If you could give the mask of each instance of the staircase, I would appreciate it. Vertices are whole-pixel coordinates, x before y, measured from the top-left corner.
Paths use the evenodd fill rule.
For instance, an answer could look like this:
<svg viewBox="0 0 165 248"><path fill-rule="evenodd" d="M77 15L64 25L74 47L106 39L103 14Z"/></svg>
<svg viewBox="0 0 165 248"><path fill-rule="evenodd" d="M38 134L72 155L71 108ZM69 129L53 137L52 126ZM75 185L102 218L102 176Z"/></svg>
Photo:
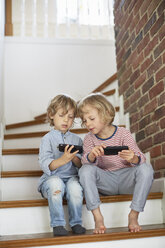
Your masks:
<svg viewBox="0 0 165 248"><path fill-rule="evenodd" d="M49 131L50 127L45 121L45 114L36 117L31 121L6 125L6 130L4 138L4 143L2 152L3 158L3 166L1 175L2 179L2 200L0 204L0 247L6 248L13 247L61 247L96 247L110 248L113 240L113 247L149 247L154 247L163 248L165 243L165 226L163 219L163 203L164 201L163 190L158 187L149 194L144 213L141 213L139 221L142 226L142 231L138 233L132 233L128 232L127 223L127 218L132 195L127 195L107 196L101 197L102 202L101 209L104 216L107 229L106 233L102 235L93 235L92 230L94 227L94 222L91 213L87 211L84 200L83 211L83 224L88 231L83 235L74 235L70 232L69 236L65 237L53 237L52 230L49 225L49 213L47 200L42 198L37 191L37 183L39 178L42 174L38 161L38 149L41 137ZM124 114L122 102L122 97L119 98L117 88L116 74L109 79L93 92L102 91L114 105L116 109L116 116L113 124L121 125L129 129L129 123L128 116ZM80 128L79 120L72 130L83 138L88 130ZM67 220L67 204L64 200L64 209ZM70 230L67 222L67 228Z"/></svg>

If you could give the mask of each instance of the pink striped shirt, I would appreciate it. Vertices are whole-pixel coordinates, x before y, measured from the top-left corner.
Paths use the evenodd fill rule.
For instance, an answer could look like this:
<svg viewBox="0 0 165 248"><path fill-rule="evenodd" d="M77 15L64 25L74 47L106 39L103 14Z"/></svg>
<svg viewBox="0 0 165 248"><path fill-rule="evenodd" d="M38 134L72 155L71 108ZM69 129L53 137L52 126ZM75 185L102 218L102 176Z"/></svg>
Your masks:
<svg viewBox="0 0 165 248"><path fill-rule="evenodd" d="M88 159L88 155L92 149L94 147L99 145L104 144L107 146L128 146L140 159L139 165L143 163L147 160L146 159L143 153L141 152L133 138L129 130L126 129L122 127L114 126L116 127L116 129L112 136L106 139L101 139L99 138L95 135L90 132L86 135L84 139L83 150L84 150L82 158L82 164L92 164L96 165L102 169L111 171L113 170L117 170L123 168L132 166L136 166L135 164L131 164L117 155L101 156L97 157L95 162L91 163Z"/></svg>

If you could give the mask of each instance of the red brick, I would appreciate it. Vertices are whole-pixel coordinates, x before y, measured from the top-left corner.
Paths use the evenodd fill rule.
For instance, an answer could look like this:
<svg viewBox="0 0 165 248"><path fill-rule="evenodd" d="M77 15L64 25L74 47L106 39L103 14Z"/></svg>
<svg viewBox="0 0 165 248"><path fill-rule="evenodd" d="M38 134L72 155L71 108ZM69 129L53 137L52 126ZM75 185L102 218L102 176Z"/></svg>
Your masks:
<svg viewBox="0 0 165 248"><path fill-rule="evenodd" d="M163 52L165 48L165 38L164 38L159 45L155 48L154 52L154 56L155 60L162 52L163 54Z"/></svg>
<svg viewBox="0 0 165 248"><path fill-rule="evenodd" d="M164 92L159 96L158 103L159 106L165 103L165 92Z"/></svg>
<svg viewBox="0 0 165 248"><path fill-rule="evenodd" d="M129 65L133 63L134 61L134 59L135 61L138 55L137 51L135 51L137 50L133 51L127 61L128 66Z"/></svg>
<svg viewBox="0 0 165 248"><path fill-rule="evenodd" d="M129 47L133 42L135 38L135 31L133 31L131 35L127 41L125 45L127 47Z"/></svg>
<svg viewBox="0 0 165 248"><path fill-rule="evenodd" d="M165 105L163 106L162 106L156 109L154 113L153 120L158 120L164 117L165 115Z"/></svg>
<svg viewBox="0 0 165 248"><path fill-rule="evenodd" d="M145 48L148 44L150 40L149 34L147 34L141 41L137 48L138 53L139 53L145 49Z"/></svg>
<svg viewBox="0 0 165 248"><path fill-rule="evenodd" d="M146 78L146 73L144 72L143 74L138 77L135 83L135 89L137 89L139 87L145 82Z"/></svg>
<svg viewBox="0 0 165 248"><path fill-rule="evenodd" d="M158 34L160 41L165 37L165 25L161 25L163 26L161 27Z"/></svg>
<svg viewBox="0 0 165 248"><path fill-rule="evenodd" d="M133 124L139 120L139 113L134 113L136 114L132 114L130 117L130 124Z"/></svg>
<svg viewBox="0 0 165 248"><path fill-rule="evenodd" d="M165 156L164 158L160 158L155 161L155 167L154 165L155 170L158 170L165 169Z"/></svg>
<svg viewBox="0 0 165 248"><path fill-rule="evenodd" d="M121 80L124 82L129 79L129 78L132 73L132 68L130 67L128 68L127 66L127 68L121 77Z"/></svg>
<svg viewBox="0 0 165 248"><path fill-rule="evenodd" d="M164 51L163 58L163 64L165 64L165 53Z"/></svg>
<svg viewBox="0 0 165 248"><path fill-rule="evenodd" d="M148 77L149 77L155 73L157 71L158 71L162 64L162 60L160 56L148 69L147 71L148 75Z"/></svg>
<svg viewBox="0 0 165 248"><path fill-rule="evenodd" d="M139 129L141 129L145 128L150 122L151 124L151 120L150 115L145 116L141 121L140 119L139 125Z"/></svg>
<svg viewBox="0 0 165 248"><path fill-rule="evenodd" d="M140 90L136 91L130 98L130 102L131 104L135 102L137 102L137 101L140 97L141 93L140 95Z"/></svg>
<svg viewBox="0 0 165 248"><path fill-rule="evenodd" d="M138 12L137 12L135 16L134 14L134 17L131 23L130 24L129 29L131 34L133 31L133 30L135 30L135 28L140 19L140 16ZM136 33L136 35L137 35L137 34Z"/></svg>
<svg viewBox="0 0 165 248"><path fill-rule="evenodd" d="M151 89L153 87L154 83L154 77L152 77L144 83L142 88L142 92L143 94L149 91L149 89Z"/></svg>
<svg viewBox="0 0 165 248"><path fill-rule="evenodd" d="M144 2L144 0L138 0L137 2L136 0L136 5L134 6L133 13L135 15L138 13L141 7ZM129 1L130 3L130 0Z"/></svg>
<svg viewBox="0 0 165 248"><path fill-rule="evenodd" d="M156 74L156 82L159 82L160 80L165 78L165 64Z"/></svg>
<svg viewBox="0 0 165 248"><path fill-rule="evenodd" d="M127 82L122 82L124 83L120 86L119 91L120 96L121 95L125 93L123 92L127 92L126 91L129 87L129 81L125 81Z"/></svg>
<svg viewBox="0 0 165 248"><path fill-rule="evenodd" d="M160 132L156 134L155 134L153 138L154 144L159 144L165 142L165 131L161 132Z"/></svg>
<svg viewBox="0 0 165 248"><path fill-rule="evenodd" d="M140 9L141 16L143 16L144 12L145 13L151 2L150 0L147 0L143 1L143 3Z"/></svg>
<svg viewBox="0 0 165 248"><path fill-rule="evenodd" d="M130 84L133 84L139 76L140 74L140 70L138 69L135 71L134 71L130 78Z"/></svg>
<svg viewBox="0 0 165 248"><path fill-rule="evenodd" d="M160 120L160 125L161 129L164 129L165 127L165 118L164 118Z"/></svg>
<svg viewBox="0 0 165 248"><path fill-rule="evenodd" d="M162 153L165 154L165 143L163 144L162 145Z"/></svg>
<svg viewBox="0 0 165 248"><path fill-rule="evenodd" d="M158 37L156 36L152 39L151 39L149 43L146 47L144 51L144 54L146 58L150 53L154 52L153 51L153 49L156 45L157 43L158 45Z"/></svg>
<svg viewBox="0 0 165 248"><path fill-rule="evenodd" d="M141 65L141 72L142 74L144 70L145 70L152 64L153 60L152 55L144 61Z"/></svg>
<svg viewBox="0 0 165 248"><path fill-rule="evenodd" d="M156 14L154 11L154 13L150 18L144 27L144 31L143 29L144 32L144 35L149 31L156 21Z"/></svg>
<svg viewBox="0 0 165 248"><path fill-rule="evenodd" d="M160 2L160 0L153 0L155 1L151 1L151 3L148 8L147 11L149 18L151 16L154 11L155 11L157 7Z"/></svg>
<svg viewBox="0 0 165 248"><path fill-rule="evenodd" d="M149 92L150 99L152 99L158 95L162 92L164 91L164 86L163 81L162 81L158 83L153 87L152 88Z"/></svg>
<svg viewBox="0 0 165 248"><path fill-rule="evenodd" d="M146 115L156 110L157 104L157 102L155 98L154 100L153 100L144 107L144 115Z"/></svg>
<svg viewBox="0 0 165 248"><path fill-rule="evenodd" d="M155 133L159 131L159 128L158 124L154 122L154 123L149 126L146 127L145 130L147 136L148 136Z"/></svg>
<svg viewBox="0 0 165 248"><path fill-rule="evenodd" d="M158 8L157 11L158 15L160 16L165 9L165 1L163 0L159 1L157 1L161 3Z"/></svg>
<svg viewBox="0 0 165 248"><path fill-rule="evenodd" d="M146 151L148 148L152 147L153 143L152 145L152 138L150 137L148 138L147 138L139 143L138 142L139 147L142 151Z"/></svg>
<svg viewBox="0 0 165 248"><path fill-rule="evenodd" d="M144 58L143 53L142 51L134 61L132 64L134 70L140 65Z"/></svg>
<svg viewBox="0 0 165 248"><path fill-rule="evenodd" d="M157 157L161 155L161 145L158 145L158 146L151 148L150 153L151 158Z"/></svg>
<svg viewBox="0 0 165 248"><path fill-rule="evenodd" d="M136 27L136 34L140 33L139 32L145 24L147 21L147 12L140 20ZM137 0L137 2L138 2L138 1Z"/></svg>
<svg viewBox="0 0 165 248"><path fill-rule="evenodd" d="M150 31L151 36L153 36L158 32L160 28L164 23L164 13L162 13L162 14L153 26Z"/></svg>
<svg viewBox="0 0 165 248"><path fill-rule="evenodd" d="M135 125L131 125L130 129L131 133L137 133L138 131L138 123L133 124Z"/></svg>
<svg viewBox="0 0 165 248"><path fill-rule="evenodd" d="M145 104L149 102L149 99L148 94L143 95L140 99L139 97L138 104L139 109L140 108L144 106Z"/></svg>

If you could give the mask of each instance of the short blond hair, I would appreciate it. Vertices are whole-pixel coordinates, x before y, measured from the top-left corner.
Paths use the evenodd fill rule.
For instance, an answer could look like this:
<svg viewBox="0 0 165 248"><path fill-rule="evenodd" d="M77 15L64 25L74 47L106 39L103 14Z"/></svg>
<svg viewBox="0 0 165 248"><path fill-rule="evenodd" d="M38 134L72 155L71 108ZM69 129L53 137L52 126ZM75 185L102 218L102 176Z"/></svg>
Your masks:
<svg viewBox="0 0 165 248"><path fill-rule="evenodd" d="M69 96L69 95L64 94L60 94L58 95L52 99L47 109L47 119L50 124L50 126L54 126L53 120L50 118L55 115L60 108L62 108L66 114L70 109L73 109L74 111L74 117L78 116L77 115L77 105L74 99Z"/></svg>
<svg viewBox="0 0 165 248"><path fill-rule="evenodd" d="M79 102L78 107L78 115L81 119L83 122L83 118L84 110L83 112L84 107L88 105L98 110L98 112L100 116L105 123L109 125L112 124L113 121L115 116L115 110L113 106L102 93L93 93L85 97Z"/></svg>

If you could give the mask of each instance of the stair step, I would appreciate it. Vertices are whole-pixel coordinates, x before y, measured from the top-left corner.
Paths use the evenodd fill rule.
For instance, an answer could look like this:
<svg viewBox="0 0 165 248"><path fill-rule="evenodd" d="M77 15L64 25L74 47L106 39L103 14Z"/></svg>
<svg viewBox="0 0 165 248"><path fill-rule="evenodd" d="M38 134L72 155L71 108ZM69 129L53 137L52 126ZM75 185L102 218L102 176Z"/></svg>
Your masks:
<svg viewBox="0 0 165 248"><path fill-rule="evenodd" d="M1 173L1 177L3 178L18 177L38 177L42 175L43 173L43 171L39 170L30 171L30 170L28 171L2 171Z"/></svg>
<svg viewBox="0 0 165 248"><path fill-rule="evenodd" d="M10 139L16 139L25 138L40 137L44 136L45 134L49 132L50 131L44 131L42 132L36 132L22 133L6 134L5 133L4 138L5 140ZM89 132L88 131L87 129L83 128L75 128L77 129L73 129L70 131L77 134L81 134Z"/></svg>
<svg viewBox="0 0 165 248"><path fill-rule="evenodd" d="M0 208L11 208L28 207L45 206L49 205L46 199L38 199L36 200L26 200L8 201L0 201ZM102 203L111 203L118 202L131 201L132 199L132 195L114 195L112 196L101 196L100 198ZM163 197L163 193L161 192L152 192L150 193L149 194L147 200L162 199ZM66 204L66 202L64 199L64 204Z"/></svg>
<svg viewBox="0 0 165 248"><path fill-rule="evenodd" d="M50 226L50 216L47 199L41 199L29 200L25 199L27 200L0 201L0 218L1 222L0 229L0 234L3 235L25 234L36 233L41 233L52 232L52 228ZM106 228L114 227L123 227L128 225L128 218L129 208L132 197L132 195L119 195L117 196L105 196L101 197L102 203L100 207L104 217ZM162 205L162 193L155 194L151 193L148 198L145 208L144 212L140 214L139 221L140 225L160 224L163 223L163 216L161 207ZM94 222L93 217L90 211L88 211L85 204L83 204L82 211L82 216L83 226L89 230L94 228ZM70 230L69 222L68 209L66 201L64 199L64 211L66 222L66 228Z"/></svg>
<svg viewBox="0 0 165 248"><path fill-rule="evenodd" d="M23 122L10 124L6 125L6 130L16 128L22 127L29 126L37 125L45 123L45 120L41 120L43 119L39 120L35 120Z"/></svg>
<svg viewBox="0 0 165 248"><path fill-rule="evenodd" d="M42 114L43 117L41 117L45 119L38 119L30 121L17 123L9 124L6 125L6 130L17 128L30 126L42 124L47 123L45 120L46 116L46 114ZM121 107L117 106L115 108L116 112L119 112L120 108ZM111 95L111 90L109 91L107 91L106 93L107 97L110 93Z"/></svg>
<svg viewBox="0 0 165 248"><path fill-rule="evenodd" d="M27 235L6 235L2 237L0 237L0 247L4 248L9 247L7 248L24 247L34 247L56 245L77 244L81 245L81 243L97 242L110 241L130 239L144 238L165 236L165 224L157 224L153 225L143 225L142 227L142 231L135 233L133 233L129 232L127 227L112 228L108 228L105 234L93 234L93 230L87 230L85 234L81 235L76 235L69 231L69 235L64 237L54 237L52 232L50 233L29 234ZM143 240L143 243L145 243L145 240ZM127 246L123 246L121 247L125 247Z"/></svg>
<svg viewBox="0 0 165 248"><path fill-rule="evenodd" d="M26 148L22 149L20 148L18 149L3 149L2 151L2 155L11 155L26 154L38 154L39 152L39 148Z"/></svg>

